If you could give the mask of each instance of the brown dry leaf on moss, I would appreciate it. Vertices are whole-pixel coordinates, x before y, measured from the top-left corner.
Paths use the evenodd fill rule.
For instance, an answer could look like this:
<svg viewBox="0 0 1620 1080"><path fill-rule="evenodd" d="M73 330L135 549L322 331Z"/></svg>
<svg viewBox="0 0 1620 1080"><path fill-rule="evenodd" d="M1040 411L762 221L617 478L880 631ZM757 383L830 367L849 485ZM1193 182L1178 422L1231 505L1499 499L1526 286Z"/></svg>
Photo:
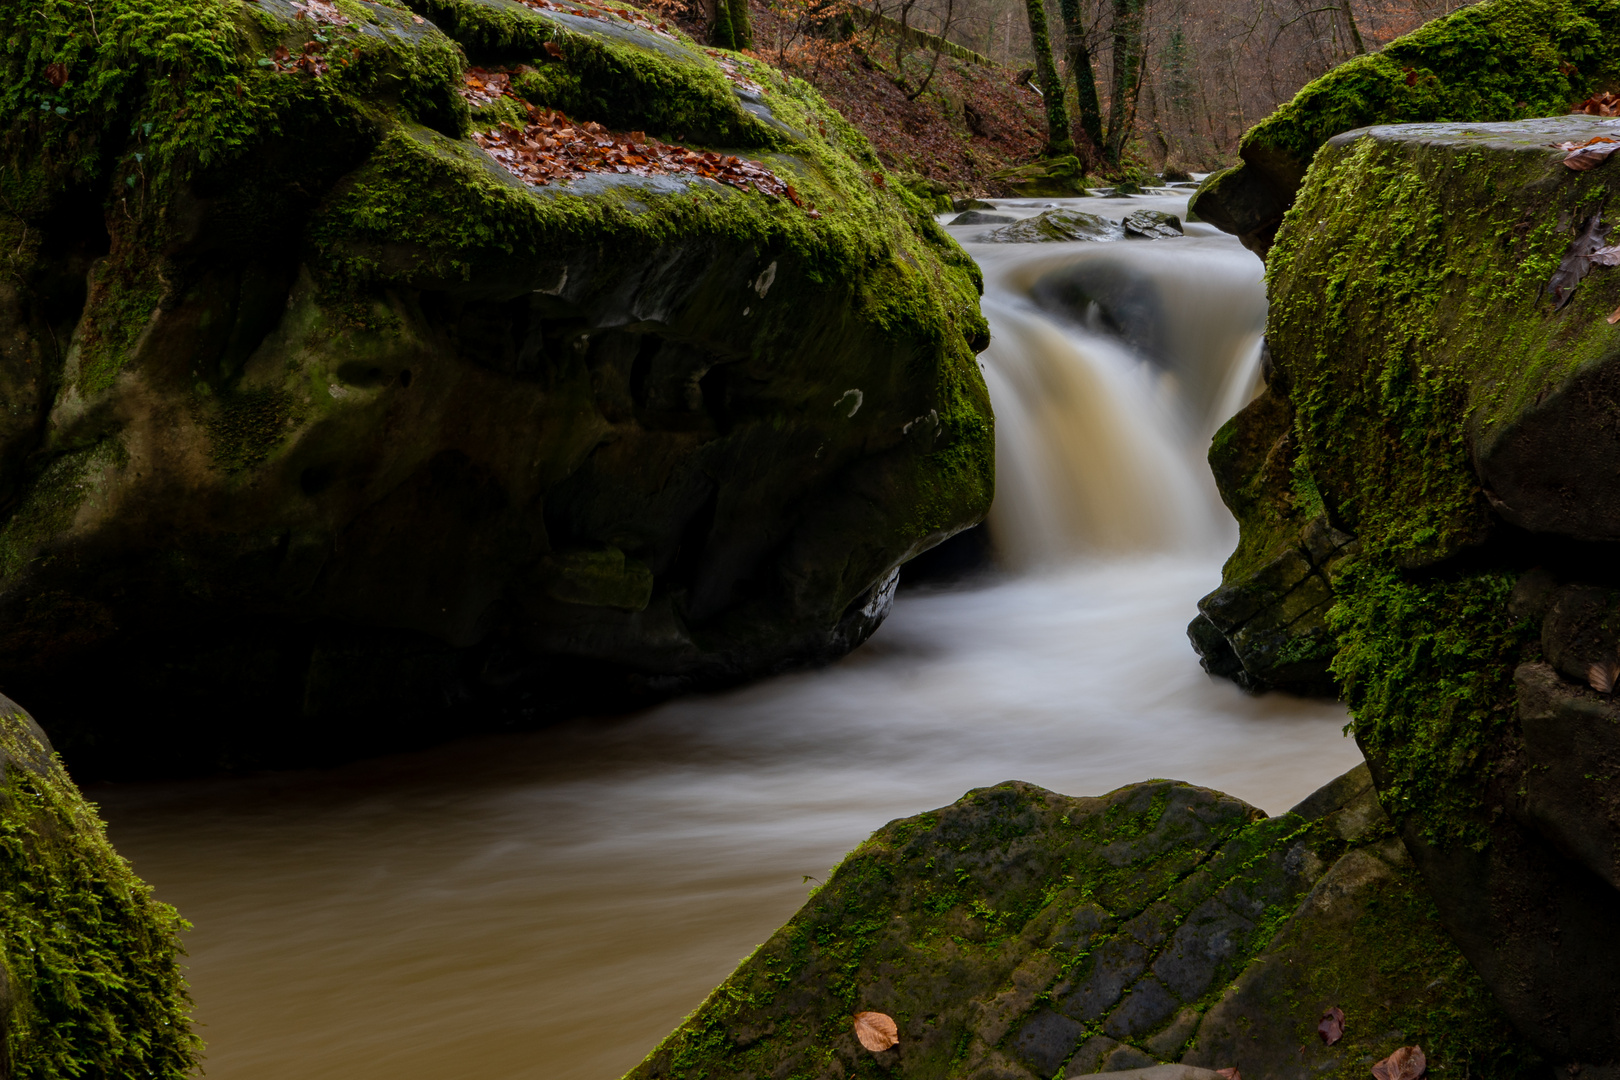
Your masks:
<svg viewBox="0 0 1620 1080"><path fill-rule="evenodd" d="M1372 1074L1379 1080L1416 1080L1426 1072L1426 1060L1423 1050L1415 1045L1399 1048L1387 1058L1372 1066Z"/></svg>
<svg viewBox="0 0 1620 1080"><path fill-rule="evenodd" d="M732 155L696 151L648 138L643 132L615 133L594 122L578 124L559 112L529 107L529 123L522 129L504 122L495 130L473 133L473 140L509 172L534 185L545 186L556 180L565 180L603 172L636 175L694 175L743 190L752 188L767 196L788 198L797 205L803 205L783 180L761 165Z"/></svg>
<svg viewBox="0 0 1620 1080"><path fill-rule="evenodd" d="M879 1012L863 1012L853 1015L853 1025L855 1034L863 1047L874 1053L886 1050L897 1044L899 1040L897 1027L894 1020L887 1015Z"/></svg>
<svg viewBox="0 0 1620 1080"><path fill-rule="evenodd" d="M1583 171L1591 169L1607 160L1616 150L1620 150L1620 139L1610 136L1596 136L1583 142L1567 142L1556 144L1557 148L1567 152L1561 163L1572 170Z"/></svg>
<svg viewBox="0 0 1620 1080"><path fill-rule="evenodd" d="M510 84L510 73L502 71L489 71L479 67L474 67L467 70L463 76L464 85L460 90L461 95L472 107L480 107L492 103L508 93Z"/></svg>
<svg viewBox="0 0 1620 1080"><path fill-rule="evenodd" d="M1318 1025L1317 1033L1326 1045L1332 1046L1341 1039L1344 1033L1345 1015L1341 1008L1334 1006L1323 1012Z"/></svg>

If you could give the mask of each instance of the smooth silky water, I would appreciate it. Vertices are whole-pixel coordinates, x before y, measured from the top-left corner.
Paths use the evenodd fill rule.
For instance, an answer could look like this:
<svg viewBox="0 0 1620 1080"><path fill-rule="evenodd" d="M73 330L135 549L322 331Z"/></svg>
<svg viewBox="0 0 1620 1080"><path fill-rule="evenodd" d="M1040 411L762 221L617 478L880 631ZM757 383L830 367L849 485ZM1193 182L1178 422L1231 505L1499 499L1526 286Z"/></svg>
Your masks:
<svg viewBox="0 0 1620 1080"><path fill-rule="evenodd" d="M1017 777L1070 794L1100 793L1143 778L1172 777L1223 789L1277 813L1359 760L1339 706L1278 695L1252 697L1201 672L1183 631L1236 535L1201 461L1211 432L1255 391L1263 301L1258 260L1205 226L1176 241L1010 246L973 243L982 229L956 230L985 268L994 344L981 359L998 417L998 498L991 517L1001 568L949 589L902 591L890 618L869 643L837 665L611 720L584 720L526 734L480 738L322 772L94 788L119 849L191 922L188 971L214 1080L614 1080L795 910L839 857L885 821L952 802L968 789ZM1031 302L1054 271L1131 281L1158 329L1149 355L1098 329L1100 313L1080 302L1054 314ZM1115 217L1140 206L1184 211L1184 200L1167 196L1064 203Z"/></svg>

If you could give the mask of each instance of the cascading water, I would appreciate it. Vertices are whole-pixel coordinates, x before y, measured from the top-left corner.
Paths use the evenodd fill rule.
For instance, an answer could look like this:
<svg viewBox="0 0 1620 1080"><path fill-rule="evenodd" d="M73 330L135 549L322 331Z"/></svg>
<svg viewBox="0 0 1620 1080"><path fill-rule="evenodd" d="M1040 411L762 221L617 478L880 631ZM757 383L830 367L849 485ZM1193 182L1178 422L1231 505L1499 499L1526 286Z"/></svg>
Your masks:
<svg viewBox="0 0 1620 1080"><path fill-rule="evenodd" d="M803 901L809 884L883 821L953 801L967 789L1017 777L1077 795L1161 775L1219 787L1276 812L1359 761L1338 706L1273 695L1257 699L1201 672L1182 632L1197 598L1215 584L1231 531L1201 461L1211 431L1253 392L1263 306L1258 262L1226 237L1028 246L975 245L988 277L985 305L997 336L983 362L998 417L999 491L990 526L1006 568L946 589L902 592L889 621L869 643L838 664L611 720L587 720L318 772L94 789L120 850L192 923L189 970L212 1080L520 1080L612 1080L626 1070ZM1111 217L1141 206L1180 210L1174 199L1084 202Z"/></svg>

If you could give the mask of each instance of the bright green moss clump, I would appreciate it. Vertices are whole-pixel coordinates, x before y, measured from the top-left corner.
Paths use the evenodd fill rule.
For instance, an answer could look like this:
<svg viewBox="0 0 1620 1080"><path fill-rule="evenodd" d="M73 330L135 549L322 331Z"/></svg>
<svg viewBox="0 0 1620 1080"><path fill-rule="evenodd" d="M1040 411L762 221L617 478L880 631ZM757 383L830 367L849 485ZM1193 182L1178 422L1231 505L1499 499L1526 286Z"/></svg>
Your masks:
<svg viewBox="0 0 1620 1080"><path fill-rule="evenodd" d="M14 705L0 697L0 873L0 960L3 964L5 1075L15 1080L118 1080L149 1077L172 1080L196 1074L201 1045L188 1026L190 1003L178 963L178 934L188 926L170 906L158 902L107 841L101 821Z"/></svg>

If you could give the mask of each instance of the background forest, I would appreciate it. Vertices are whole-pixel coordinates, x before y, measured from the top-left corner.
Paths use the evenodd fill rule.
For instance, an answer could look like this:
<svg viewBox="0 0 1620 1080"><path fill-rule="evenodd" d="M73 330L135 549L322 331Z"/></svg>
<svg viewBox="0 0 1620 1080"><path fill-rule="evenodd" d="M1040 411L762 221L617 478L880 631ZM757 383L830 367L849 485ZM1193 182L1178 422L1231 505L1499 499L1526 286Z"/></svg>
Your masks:
<svg viewBox="0 0 1620 1080"><path fill-rule="evenodd" d="M996 191L995 173L1036 156L1047 143L1047 111L1040 90L1061 81L1071 144L1054 137L1057 150L1076 153L1087 173L1115 177L1141 168L1173 175L1232 164L1241 133L1313 79L1360 52L1372 51L1430 19L1468 5L1458 0L699 0L655 0L651 3L702 39L745 48L813 83L870 136L887 165L951 188ZM1042 72L1035 37L1045 29L1054 67Z"/></svg>

